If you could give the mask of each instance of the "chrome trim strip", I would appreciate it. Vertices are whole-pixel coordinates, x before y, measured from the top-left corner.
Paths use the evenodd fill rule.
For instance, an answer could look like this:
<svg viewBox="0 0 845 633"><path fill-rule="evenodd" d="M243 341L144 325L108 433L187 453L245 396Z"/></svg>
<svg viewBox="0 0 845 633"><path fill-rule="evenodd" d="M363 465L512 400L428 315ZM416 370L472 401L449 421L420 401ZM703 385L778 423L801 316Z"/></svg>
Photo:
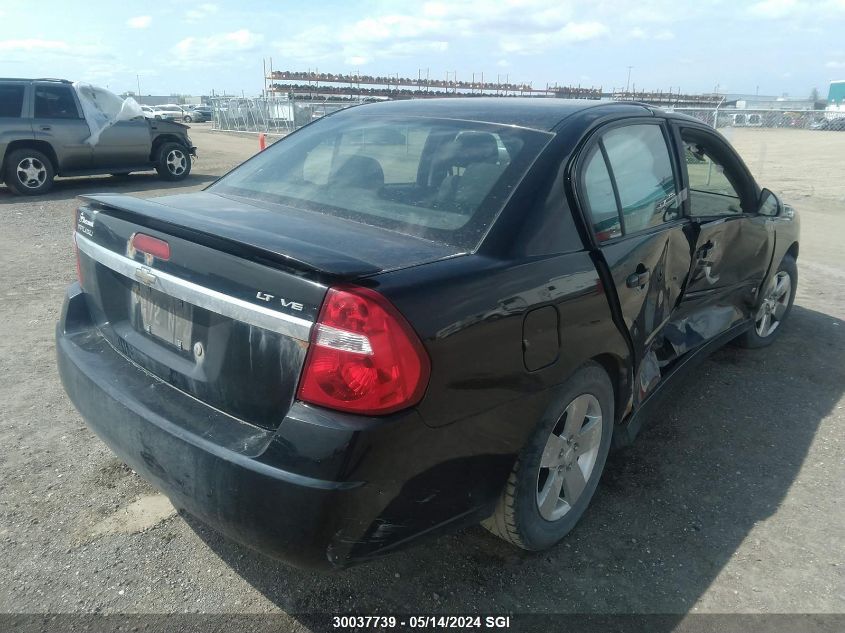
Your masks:
<svg viewBox="0 0 845 633"><path fill-rule="evenodd" d="M102 246L77 232L75 236L78 249L101 264L122 275L136 281L140 281L166 294L215 313L258 327L306 342L310 341L310 334L313 322L306 319L274 311L268 308L250 303L180 278L166 272L148 267Z"/></svg>

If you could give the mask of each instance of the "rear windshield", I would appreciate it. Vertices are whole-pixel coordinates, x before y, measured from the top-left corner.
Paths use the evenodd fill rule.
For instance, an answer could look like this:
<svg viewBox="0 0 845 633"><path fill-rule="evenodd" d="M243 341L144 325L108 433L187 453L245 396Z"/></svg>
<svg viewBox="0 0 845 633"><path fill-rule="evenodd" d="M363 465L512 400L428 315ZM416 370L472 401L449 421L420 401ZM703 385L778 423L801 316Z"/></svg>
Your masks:
<svg viewBox="0 0 845 633"><path fill-rule="evenodd" d="M322 119L278 142L213 185L210 191L271 203L266 207L284 212L280 205L354 220L470 250L475 248L506 202L511 192L551 137L548 133L520 128L454 120L340 114Z"/></svg>

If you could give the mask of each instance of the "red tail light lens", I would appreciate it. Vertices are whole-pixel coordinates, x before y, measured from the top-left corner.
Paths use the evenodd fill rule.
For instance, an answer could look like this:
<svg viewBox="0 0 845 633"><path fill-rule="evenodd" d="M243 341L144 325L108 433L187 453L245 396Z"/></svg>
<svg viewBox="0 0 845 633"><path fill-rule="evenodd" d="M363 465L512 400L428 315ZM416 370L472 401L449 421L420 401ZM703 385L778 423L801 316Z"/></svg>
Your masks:
<svg viewBox="0 0 845 633"><path fill-rule="evenodd" d="M153 256L158 259L166 261L170 259L170 246L166 241L141 233L137 233L132 236L131 241L132 246L136 251Z"/></svg>
<svg viewBox="0 0 845 633"><path fill-rule="evenodd" d="M314 327L297 397L309 403L343 411L369 415L383 415L414 405L420 400L427 386L430 373L429 359L417 335L401 314L381 295L369 289L354 287L329 288L317 323Z"/></svg>
<svg viewBox="0 0 845 633"><path fill-rule="evenodd" d="M74 230L72 240L73 238L73 247L75 259L76 272L78 280L81 286L83 282L83 276L79 251L76 238L77 234Z"/></svg>

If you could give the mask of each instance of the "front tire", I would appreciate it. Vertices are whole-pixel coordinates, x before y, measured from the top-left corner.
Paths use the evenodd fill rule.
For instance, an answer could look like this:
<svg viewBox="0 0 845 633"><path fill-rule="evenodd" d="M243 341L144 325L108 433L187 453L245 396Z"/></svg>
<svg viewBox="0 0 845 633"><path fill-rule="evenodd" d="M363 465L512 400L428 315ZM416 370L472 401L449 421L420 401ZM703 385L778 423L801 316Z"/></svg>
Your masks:
<svg viewBox="0 0 845 633"><path fill-rule="evenodd" d="M736 339L737 344L743 347L752 349L765 347L773 343L782 330L782 326L791 312L797 288L798 277L796 260L790 255L785 255L775 274L769 282L762 294L761 302L755 314L753 327Z"/></svg>
<svg viewBox="0 0 845 633"><path fill-rule="evenodd" d="M4 176L4 180L11 191L19 195L37 195L44 194L52 188L55 172L52 162L45 154L36 150L26 148L13 151L6 156L6 168Z"/></svg>
<svg viewBox="0 0 845 633"><path fill-rule="evenodd" d="M614 416L614 391L609 377L600 365L590 362L580 368L560 389L555 404L540 422L518 458L493 515L482 524L494 534L523 549L537 551L551 547L572 530L585 511L597 487L610 447Z"/></svg>
<svg viewBox="0 0 845 633"><path fill-rule="evenodd" d="M186 116L183 118L183 122L188 123L192 123L192 117L190 116Z"/></svg>
<svg viewBox="0 0 845 633"><path fill-rule="evenodd" d="M156 162L156 170L162 179L172 181L177 181L185 179L189 174L191 170L191 157L187 150L183 145L176 143L164 143L158 150Z"/></svg>

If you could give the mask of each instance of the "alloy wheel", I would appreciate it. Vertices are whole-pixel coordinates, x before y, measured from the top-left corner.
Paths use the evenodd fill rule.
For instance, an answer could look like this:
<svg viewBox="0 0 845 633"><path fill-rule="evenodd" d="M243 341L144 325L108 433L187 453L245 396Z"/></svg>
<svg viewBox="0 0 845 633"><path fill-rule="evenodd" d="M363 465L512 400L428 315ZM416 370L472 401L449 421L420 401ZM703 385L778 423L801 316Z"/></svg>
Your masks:
<svg viewBox="0 0 845 633"><path fill-rule="evenodd" d="M536 501L541 516L548 521L557 521L571 510L583 492L595 466L602 437L602 414L601 407L596 397L590 394L581 394L571 401L560 420L552 431L543 452L537 480Z"/></svg>
<svg viewBox="0 0 845 633"><path fill-rule="evenodd" d="M757 335L762 338L770 336L778 327L788 307L791 294L791 279L788 272L781 270L775 276L770 283L768 291L765 295L755 318L755 327Z"/></svg>
<svg viewBox="0 0 845 633"><path fill-rule="evenodd" d="M16 170L16 174L19 182L25 187L32 189L37 189L45 183L47 176L47 170L43 162L36 158L28 157L21 160L18 164Z"/></svg>
<svg viewBox="0 0 845 633"><path fill-rule="evenodd" d="M181 151L177 149L173 149L167 154L166 163L168 171L173 175L177 176L181 175L186 171L187 161L185 154Z"/></svg>

